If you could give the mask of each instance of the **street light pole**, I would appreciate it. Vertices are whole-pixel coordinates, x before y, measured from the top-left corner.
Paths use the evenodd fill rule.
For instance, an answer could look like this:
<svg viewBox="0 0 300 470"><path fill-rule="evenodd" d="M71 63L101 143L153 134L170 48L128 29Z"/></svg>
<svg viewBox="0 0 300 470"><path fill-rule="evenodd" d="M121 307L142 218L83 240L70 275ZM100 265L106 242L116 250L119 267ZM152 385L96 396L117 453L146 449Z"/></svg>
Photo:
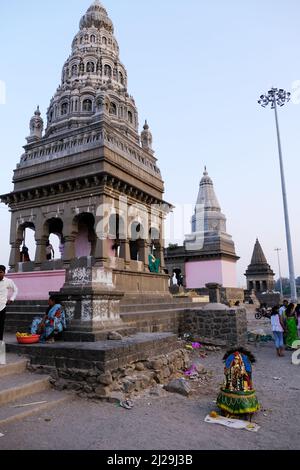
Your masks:
<svg viewBox="0 0 300 470"><path fill-rule="evenodd" d="M285 103L290 101L290 96L291 94L282 89L273 88L265 95L261 95L258 102L263 108L271 104L271 109L274 109L275 113L275 119L277 135L278 146L280 166L281 180L283 201L285 222L287 247L289 268L289 273L291 292L291 301L297 303L297 295L295 279L295 272L294 267L292 246L290 228L287 199L285 179L280 135L277 108L277 106L283 106Z"/></svg>
<svg viewBox="0 0 300 470"><path fill-rule="evenodd" d="M281 249L280 248L276 248L275 251L277 251L278 261L279 270L280 282L280 287L281 297L283 300L283 286L282 281L281 268L280 264L279 251L281 251Z"/></svg>

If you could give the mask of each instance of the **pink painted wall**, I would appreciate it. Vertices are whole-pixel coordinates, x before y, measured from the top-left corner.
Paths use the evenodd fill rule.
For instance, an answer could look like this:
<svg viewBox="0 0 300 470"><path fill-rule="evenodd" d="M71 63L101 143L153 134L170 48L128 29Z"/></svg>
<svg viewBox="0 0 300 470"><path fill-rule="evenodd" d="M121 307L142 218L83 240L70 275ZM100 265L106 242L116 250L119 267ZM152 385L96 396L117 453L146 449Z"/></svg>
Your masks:
<svg viewBox="0 0 300 470"><path fill-rule="evenodd" d="M212 282L221 284L224 287L237 287L236 264L235 262L230 262L222 260L213 260L209 261L198 261L185 263L186 281L187 288L192 289L205 287L205 284Z"/></svg>
<svg viewBox="0 0 300 470"><path fill-rule="evenodd" d="M91 244L88 239L88 228L86 227L82 227L76 238L75 243L75 253L77 258L83 257L87 257L91 255Z"/></svg>
<svg viewBox="0 0 300 470"><path fill-rule="evenodd" d="M42 271L38 272L16 273L7 274L6 277L13 280L18 288L19 292L16 300L47 300L49 296L49 292L52 291L56 292L60 290L64 284L66 271L64 270L56 270L54 271Z"/></svg>
<svg viewBox="0 0 300 470"><path fill-rule="evenodd" d="M236 288L238 287L237 283L237 279L236 262L227 261L223 260L222 262L222 266L223 286L226 287Z"/></svg>

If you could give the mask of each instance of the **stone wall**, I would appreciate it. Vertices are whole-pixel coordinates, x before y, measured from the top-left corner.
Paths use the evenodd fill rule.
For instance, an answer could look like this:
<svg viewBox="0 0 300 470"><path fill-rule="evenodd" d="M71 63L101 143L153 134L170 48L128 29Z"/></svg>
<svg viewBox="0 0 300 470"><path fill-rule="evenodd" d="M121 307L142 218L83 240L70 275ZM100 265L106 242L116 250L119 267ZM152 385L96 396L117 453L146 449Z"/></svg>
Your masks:
<svg viewBox="0 0 300 470"><path fill-rule="evenodd" d="M279 293L271 293L261 294L257 292L256 291L256 296L260 303L266 303L267 305L267 307L272 307L276 305L280 305L281 301L281 294Z"/></svg>
<svg viewBox="0 0 300 470"><path fill-rule="evenodd" d="M200 341L227 347L232 346L242 345L246 344L247 338L247 325L246 310L242 308L238 309L233 307L233 309L215 310L190 310L185 312L180 325L180 334L191 333L194 337L194 338Z"/></svg>
<svg viewBox="0 0 300 470"><path fill-rule="evenodd" d="M75 391L82 397L102 399L112 399L121 400L128 396L133 392L139 392L139 391L158 384L165 384L171 379L178 376L178 372L181 372L187 369L190 361L188 352L183 349L178 349L166 354L138 361L128 362L124 367L120 367L109 369L105 369L98 364L91 369L63 368L53 368L48 366L34 365L29 365L28 368L33 372L46 373L50 373L51 377L50 381L56 389L61 390L65 389Z"/></svg>
<svg viewBox="0 0 300 470"><path fill-rule="evenodd" d="M233 304L237 301L239 301L243 303L245 298L244 291L243 289L239 288L227 288L221 287L220 290L221 299L221 303L227 304L229 303ZM208 289L206 288L202 288L200 289L193 289L196 293L203 296L204 295L208 295L209 293Z"/></svg>

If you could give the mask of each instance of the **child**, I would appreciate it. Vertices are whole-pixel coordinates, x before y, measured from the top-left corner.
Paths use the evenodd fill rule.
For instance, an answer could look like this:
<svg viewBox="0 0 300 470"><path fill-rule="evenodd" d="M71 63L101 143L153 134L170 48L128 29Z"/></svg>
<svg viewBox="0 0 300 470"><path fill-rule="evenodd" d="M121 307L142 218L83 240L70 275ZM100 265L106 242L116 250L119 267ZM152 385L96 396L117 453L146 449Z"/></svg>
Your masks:
<svg viewBox="0 0 300 470"><path fill-rule="evenodd" d="M279 306L275 306L272 308L271 317L271 324L274 337L275 341L276 351L277 349L277 355L280 357L284 356L284 338L283 340L284 329L283 318L280 316L279 311Z"/></svg>

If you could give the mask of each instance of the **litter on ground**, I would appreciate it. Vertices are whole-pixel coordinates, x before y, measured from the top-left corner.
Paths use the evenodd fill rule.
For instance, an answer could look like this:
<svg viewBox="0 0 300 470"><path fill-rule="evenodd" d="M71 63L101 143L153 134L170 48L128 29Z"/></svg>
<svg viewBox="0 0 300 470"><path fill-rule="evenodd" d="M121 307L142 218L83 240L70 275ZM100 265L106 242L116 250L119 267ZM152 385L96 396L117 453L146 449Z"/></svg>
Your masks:
<svg viewBox="0 0 300 470"><path fill-rule="evenodd" d="M120 404L121 407L127 409L132 409L134 405L132 401L130 400L124 400L126 401L121 401Z"/></svg>
<svg viewBox="0 0 300 470"><path fill-rule="evenodd" d="M43 404L47 403L47 401L39 401L41 402L37 402L22 404L10 406L13 408L18 408L30 406L36 405Z"/></svg>
<svg viewBox="0 0 300 470"><path fill-rule="evenodd" d="M257 424L242 420L236 419L226 418L219 415L215 417L211 417L210 415L207 415L205 419L206 423L223 425L224 426L235 429L243 429L247 430L251 432L256 432L261 428Z"/></svg>

